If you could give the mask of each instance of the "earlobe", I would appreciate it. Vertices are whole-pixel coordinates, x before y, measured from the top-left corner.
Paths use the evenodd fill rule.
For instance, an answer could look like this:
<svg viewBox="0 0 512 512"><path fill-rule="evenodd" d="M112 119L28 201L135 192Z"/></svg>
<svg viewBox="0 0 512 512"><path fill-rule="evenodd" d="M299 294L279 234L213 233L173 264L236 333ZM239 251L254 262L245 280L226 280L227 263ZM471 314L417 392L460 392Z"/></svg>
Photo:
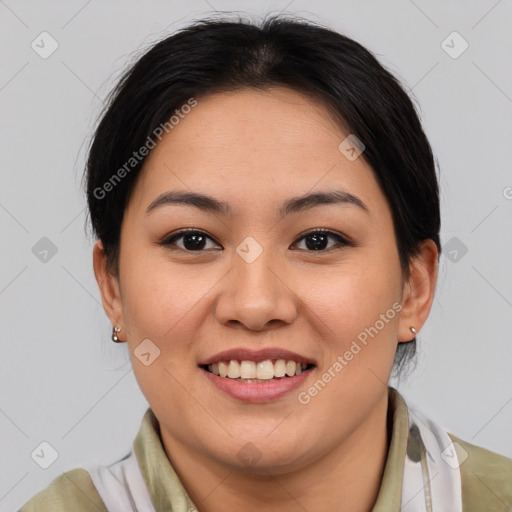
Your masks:
<svg viewBox="0 0 512 512"><path fill-rule="evenodd" d="M432 305L436 287L438 268L438 250L434 240L428 239L420 243L420 253L410 260L410 277L404 284L402 306L402 310L400 316L398 334L398 341L403 342L412 341L416 335L413 329L418 333L428 317Z"/></svg>
<svg viewBox="0 0 512 512"><path fill-rule="evenodd" d="M123 319L122 304L118 277L109 271L107 267L107 260L103 245L101 240L96 240L93 250L93 266L95 276L100 292L104 309L112 324L115 325L123 325Z"/></svg>

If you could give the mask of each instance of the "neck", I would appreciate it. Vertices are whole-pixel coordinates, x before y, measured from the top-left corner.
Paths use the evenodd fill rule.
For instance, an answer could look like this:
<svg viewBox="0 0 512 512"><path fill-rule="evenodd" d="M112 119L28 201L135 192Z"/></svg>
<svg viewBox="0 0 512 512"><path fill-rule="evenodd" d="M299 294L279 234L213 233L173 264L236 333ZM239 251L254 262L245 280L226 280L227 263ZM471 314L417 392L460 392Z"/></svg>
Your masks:
<svg viewBox="0 0 512 512"><path fill-rule="evenodd" d="M166 452L190 497L200 512L215 512L220 509L228 512L243 510L247 512L264 510L271 512L293 512L305 510L351 512L370 512L377 499L388 451L388 396L386 392L365 423L334 449L307 466L289 473L274 475L270 472L255 474L238 471L205 459L204 455L168 437L165 432L161 433Z"/></svg>

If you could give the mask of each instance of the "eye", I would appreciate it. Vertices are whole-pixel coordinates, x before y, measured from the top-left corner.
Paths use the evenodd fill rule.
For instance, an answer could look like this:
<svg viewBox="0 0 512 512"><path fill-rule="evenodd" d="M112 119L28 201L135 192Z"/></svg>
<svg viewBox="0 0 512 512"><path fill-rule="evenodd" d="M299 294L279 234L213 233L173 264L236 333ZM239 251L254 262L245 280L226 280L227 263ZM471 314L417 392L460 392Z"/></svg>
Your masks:
<svg viewBox="0 0 512 512"><path fill-rule="evenodd" d="M187 230L183 230L164 239L160 244L171 249L175 249L172 246L187 252L200 252L213 247L207 247L208 240L219 246L213 239L203 231L192 229ZM324 251L337 246L350 246L352 244L340 235L332 231L324 229L316 229L308 232L299 239L299 242L305 240L305 247L307 251ZM336 240L335 246L327 247L329 239ZM184 242L181 246L177 243L180 239Z"/></svg>
<svg viewBox="0 0 512 512"><path fill-rule="evenodd" d="M171 236L164 239L160 244L167 247L170 246L175 246L179 249L190 252L200 252L209 247L205 247L207 244L207 240L213 241L213 239L204 232L199 230L188 229L176 233ZM183 246L176 245L176 241L183 239ZM174 248L170 247L168 248L172 249Z"/></svg>
<svg viewBox="0 0 512 512"><path fill-rule="evenodd" d="M299 241L305 240L305 247L311 251L322 251L327 249L331 249L333 246L327 248L326 245L328 242L329 238L336 240L338 242L334 246L338 245L345 246L349 246L352 244L340 235L334 232L328 230L322 229L316 229L310 231L301 237Z"/></svg>

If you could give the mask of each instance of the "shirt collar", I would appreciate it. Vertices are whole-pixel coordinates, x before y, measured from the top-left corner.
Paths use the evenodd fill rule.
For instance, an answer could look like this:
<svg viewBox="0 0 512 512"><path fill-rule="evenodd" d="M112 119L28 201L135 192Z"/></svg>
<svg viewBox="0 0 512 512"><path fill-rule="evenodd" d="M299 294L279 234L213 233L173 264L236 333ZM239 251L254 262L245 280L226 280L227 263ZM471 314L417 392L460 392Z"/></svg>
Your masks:
<svg viewBox="0 0 512 512"><path fill-rule="evenodd" d="M168 458L161 441L159 424L151 408L148 408L143 417L139 431L133 443L134 451L151 498L156 510L171 510L175 512L188 512L194 509L194 505L187 493ZM389 410L392 423L391 430L391 439L378 497L372 512L387 512L400 510L403 473L407 443L408 423L407 406L401 395L394 389L389 387Z"/></svg>

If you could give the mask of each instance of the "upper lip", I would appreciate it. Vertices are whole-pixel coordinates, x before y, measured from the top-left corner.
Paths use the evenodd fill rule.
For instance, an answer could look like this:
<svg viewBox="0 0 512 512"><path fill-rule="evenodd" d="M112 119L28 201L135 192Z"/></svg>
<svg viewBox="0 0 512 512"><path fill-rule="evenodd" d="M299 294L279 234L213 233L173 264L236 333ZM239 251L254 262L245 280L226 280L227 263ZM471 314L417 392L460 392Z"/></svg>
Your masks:
<svg viewBox="0 0 512 512"><path fill-rule="evenodd" d="M293 361L308 364L317 365L315 360L285 349L271 347L258 350L254 350L243 348L232 349L220 352L205 359L199 363L200 366L215 363L222 361L228 361L232 360L241 361L253 361L256 363L267 360L275 360L282 359L288 361Z"/></svg>

